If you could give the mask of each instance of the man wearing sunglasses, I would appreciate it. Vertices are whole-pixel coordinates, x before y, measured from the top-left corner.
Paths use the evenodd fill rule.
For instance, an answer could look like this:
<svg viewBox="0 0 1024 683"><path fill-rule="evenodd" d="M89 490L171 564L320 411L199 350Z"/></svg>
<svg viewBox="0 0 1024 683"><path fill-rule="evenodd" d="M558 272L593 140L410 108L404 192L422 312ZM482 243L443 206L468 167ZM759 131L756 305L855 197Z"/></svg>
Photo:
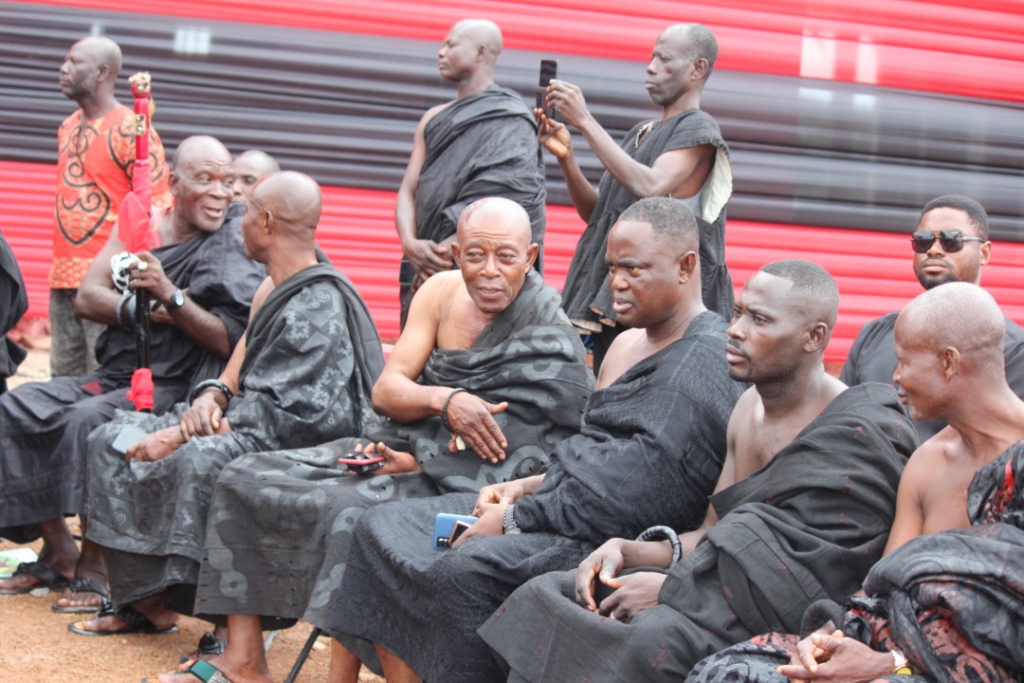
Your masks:
<svg viewBox="0 0 1024 683"><path fill-rule="evenodd" d="M966 282L980 285L982 267L990 260L992 247L988 234L988 219L984 208L974 200L962 195L943 195L931 201L925 206L911 239L915 274L926 291L948 282ZM894 327L899 310L865 324L852 346L840 379L849 386L871 381L891 382L897 363L894 348ZM1004 346L1005 370L1009 385L1018 396L1024 397L1024 331L1007 317ZM915 422L921 442L933 436L946 425L943 421Z"/></svg>

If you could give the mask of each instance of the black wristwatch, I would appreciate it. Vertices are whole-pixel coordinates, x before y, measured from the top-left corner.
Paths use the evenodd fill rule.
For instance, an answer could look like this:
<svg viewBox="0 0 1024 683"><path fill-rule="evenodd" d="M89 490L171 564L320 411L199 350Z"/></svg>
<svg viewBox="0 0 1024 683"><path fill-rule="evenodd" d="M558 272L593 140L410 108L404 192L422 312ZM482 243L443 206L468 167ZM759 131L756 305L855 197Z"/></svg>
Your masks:
<svg viewBox="0 0 1024 683"><path fill-rule="evenodd" d="M185 296L183 292L179 287L173 293L169 301L165 304L166 310L171 311L176 310L185 305Z"/></svg>

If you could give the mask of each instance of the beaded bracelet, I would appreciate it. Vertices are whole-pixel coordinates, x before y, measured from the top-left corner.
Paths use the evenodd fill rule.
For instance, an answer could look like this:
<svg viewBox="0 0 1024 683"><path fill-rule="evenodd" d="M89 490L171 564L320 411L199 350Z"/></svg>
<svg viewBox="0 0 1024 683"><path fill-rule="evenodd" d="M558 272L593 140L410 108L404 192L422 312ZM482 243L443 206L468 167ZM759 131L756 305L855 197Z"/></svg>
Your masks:
<svg viewBox="0 0 1024 683"><path fill-rule="evenodd" d="M455 388L447 397L443 403L440 415L443 426L451 432L455 432L454 431L448 420L447 412L451 401L455 394L468 391L464 388Z"/></svg>
<svg viewBox="0 0 1024 683"><path fill-rule="evenodd" d="M233 391L224 383L217 379L209 379L203 381L196 385L191 394L189 400L190 404L196 400L202 392L209 388L216 388L222 393L229 402L234 395Z"/></svg>
<svg viewBox="0 0 1024 683"><path fill-rule="evenodd" d="M641 542L660 540L668 540L672 547L672 558L669 565L669 570L682 556L681 545L678 536L674 530L666 526L653 526L643 531L635 540Z"/></svg>

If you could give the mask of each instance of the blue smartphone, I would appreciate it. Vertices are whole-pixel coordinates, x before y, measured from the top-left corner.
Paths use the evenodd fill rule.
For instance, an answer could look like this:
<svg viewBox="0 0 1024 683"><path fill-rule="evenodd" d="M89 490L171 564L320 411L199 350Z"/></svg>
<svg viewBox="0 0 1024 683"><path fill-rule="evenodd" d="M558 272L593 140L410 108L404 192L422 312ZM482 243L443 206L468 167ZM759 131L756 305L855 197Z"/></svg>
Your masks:
<svg viewBox="0 0 1024 683"><path fill-rule="evenodd" d="M438 551L443 551L451 548L453 544L466 529L479 519L473 516L444 513L438 513L435 518L433 537L433 548Z"/></svg>

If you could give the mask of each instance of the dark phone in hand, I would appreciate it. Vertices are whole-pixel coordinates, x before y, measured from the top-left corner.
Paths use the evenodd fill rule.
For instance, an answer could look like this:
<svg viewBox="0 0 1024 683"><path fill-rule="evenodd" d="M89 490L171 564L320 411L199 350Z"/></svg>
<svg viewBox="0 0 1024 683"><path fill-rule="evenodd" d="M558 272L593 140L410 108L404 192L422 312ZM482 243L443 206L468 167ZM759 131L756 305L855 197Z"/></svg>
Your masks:
<svg viewBox="0 0 1024 683"><path fill-rule="evenodd" d="M536 107L543 110L544 114L551 120L555 120L557 115L557 109L554 107L549 107L547 103L547 88L550 84L551 80L557 78L557 60L542 60L540 66L539 85L537 89L536 102Z"/></svg>

